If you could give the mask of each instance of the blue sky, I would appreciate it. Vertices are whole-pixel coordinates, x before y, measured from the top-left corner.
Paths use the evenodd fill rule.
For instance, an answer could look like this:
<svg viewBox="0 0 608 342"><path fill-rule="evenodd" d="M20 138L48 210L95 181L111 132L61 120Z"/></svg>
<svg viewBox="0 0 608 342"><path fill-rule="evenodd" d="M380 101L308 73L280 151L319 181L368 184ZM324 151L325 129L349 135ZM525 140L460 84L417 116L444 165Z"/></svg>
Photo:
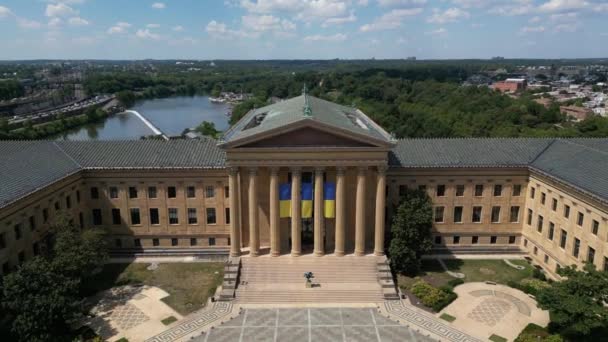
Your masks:
<svg viewBox="0 0 608 342"><path fill-rule="evenodd" d="M404 58L411 55L420 58L488 58L493 56L543 58L608 57L608 0L161 0L0 0L0 59L79 58L112 59L174 58L195 59L261 59Z"/></svg>

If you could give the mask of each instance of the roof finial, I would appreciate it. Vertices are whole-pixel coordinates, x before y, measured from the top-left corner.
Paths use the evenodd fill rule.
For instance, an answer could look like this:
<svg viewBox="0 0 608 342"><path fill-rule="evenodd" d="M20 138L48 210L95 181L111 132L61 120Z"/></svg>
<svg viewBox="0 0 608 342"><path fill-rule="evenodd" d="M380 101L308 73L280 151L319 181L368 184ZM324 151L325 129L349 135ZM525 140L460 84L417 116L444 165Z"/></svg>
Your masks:
<svg viewBox="0 0 608 342"><path fill-rule="evenodd" d="M304 103L303 113L305 117L310 117L312 116L312 112L308 99L307 89L306 84L304 84L303 89L303 93L305 104Z"/></svg>

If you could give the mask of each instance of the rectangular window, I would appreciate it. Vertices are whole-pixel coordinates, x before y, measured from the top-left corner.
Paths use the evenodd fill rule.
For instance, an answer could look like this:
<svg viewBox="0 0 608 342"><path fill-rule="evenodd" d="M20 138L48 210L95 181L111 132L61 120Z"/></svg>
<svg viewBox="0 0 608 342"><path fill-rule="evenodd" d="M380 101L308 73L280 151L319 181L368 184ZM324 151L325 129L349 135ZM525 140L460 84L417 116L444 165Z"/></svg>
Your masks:
<svg viewBox="0 0 608 342"><path fill-rule="evenodd" d="M444 222L444 207L442 206L437 206L439 207L435 207L435 217L434 219L435 223L440 223Z"/></svg>
<svg viewBox="0 0 608 342"><path fill-rule="evenodd" d="M225 208L225 224L230 224L230 208Z"/></svg>
<svg viewBox="0 0 608 342"><path fill-rule="evenodd" d="M37 242L35 242L32 247L34 256L38 256L40 253L40 244Z"/></svg>
<svg viewBox="0 0 608 342"><path fill-rule="evenodd" d="M593 220L592 223L592 228L591 230L593 235L598 235L599 229L599 222L597 220Z"/></svg>
<svg viewBox="0 0 608 342"><path fill-rule="evenodd" d="M97 187L91 187L90 190L90 195L91 199L98 199L99 197L99 191Z"/></svg>
<svg viewBox="0 0 608 342"><path fill-rule="evenodd" d="M79 224L81 229L84 229L84 219L82 211L81 213L80 211L78 215L79 219Z"/></svg>
<svg viewBox="0 0 608 342"><path fill-rule="evenodd" d="M54 207L55 211L59 211L61 209L59 201L55 201L57 202L54 202Z"/></svg>
<svg viewBox="0 0 608 342"><path fill-rule="evenodd" d="M543 229L544 219L542 215L538 215L537 226L537 230L540 234L541 233Z"/></svg>
<svg viewBox="0 0 608 342"><path fill-rule="evenodd" d="M531 187L530 190L530 198L534 199L535 198L535 194L536 190L534 187Z"/></svg>
<svg viewBox="0 0 608 342"><path fill-rule="evenodd" d="M456 196L458 197L462 197L464 196L465 186L461 184L457 185L456 186Z"/></svg>
<svg viewBox="0 0 608 342"><path fill-rule="evenodd" d="M214 208L207 208L206 210L207 220L207 224L216 224L216 209Z"/></svg>
<svg viewBox="0 0 608 342"><path fill-rule="evenodd" d="M513 187L512 192L512 196L517 197L521 195L521 185L519 184L514 184Z"/></svg>
<svg viewBox="0 0 608 342"><path fill-rule="evenodd" d="M479 238L478 236L472 236L472 244L478 244Z"/></svg>
<svg viewBox="0 0 608 342"><path fill-rule="evenodd" d="M141 225L140 210L139 208L130 208L131 224L134 225Z"/></svg>
<svg viewBox="0 0 608 342"><path fill-rule="evenodd" d="M6 248L6 233L1 233L0 236L0 249L2 249Z"/></svg>
<svg viewBox="0 0 608 342"><path fill-rule="evenodd" d="M43 219L43 223L47 223L49 218L49 213L48 208L44 208L42 211Z"/></svg>
<svg viewBox="0 0 608 342"><path fill-rule="evenodd" d="M115 239L115 245L117 248L121 248L122 246L122 240L120 239Z"/></svg>
<svg viewBox="0 0 608 342"><path fill-rule="evenodd" d="M551 207L553 211L556 211L557 209L558 203L557 199L553 198L552 201L552 205Z"/></svg>
<svg viewBox="0 0 608 342"><path fill-rule="evenodd" d="M159 239L157 238L155 238L151 241L153 242L153 246L159 246Z"/></svg>
<svg viewBox="0 0 608 342"><path fill-rule="evenodd" d="M536 246L535 245L533 251L534 255L537 255L538 253L538 247Z"/></svg>
<svg viewBox="0 0 608 342"><path fill-rule="evenodd" d="M176 208L169 208L168 210L169 220L169 224L179 224L178 213L178 209Z"/></svg>
<svg viewBox="0 0 608 342"><path fill-rule="evenodd" d="M587 260L587 262L592 264L594 263L595 253L595 249L591 247L588 247Z"/></svg>
<svg viewBox="0 0 608 342"><path fill-rule="evenodd" d="M80 203L81 199L80 192L78 189L76 192L76 199L77 203Z"/></svg>
<svg viewBox="0 0 608 342"><path fill-rule="evenodd" d="M229 198L229 186L224 186L224 196L225 198Z"/></svg>
<svg viewBox="0 0 608 342"><path fill-rule="evenodd" d="M561 232L560 243L560 247L564 249L565 249L567 241L567 233L566 231L562 229Z"/></svg>
<svg viewBox="0 0 608 342"><path fill-rule="evenodd" d="M459 244L460 242L460 236L453 236L453 244Z"/></svg>
<svg viewBox="0 0 608 342"><path fill-rule="evenodd" d="M484 186L481 184L477 184L476 186L475 184L475 189L474 196L479 197L483 196L483 192Z"/></svg>
<svg viewBox="0 0 608 342"><path fill-rule="evenodd" d="M544 262L546 265L549 261L549 258L547 254L545 254L544 257Z"/></svg>
<svg viewBox="0 0 608 342"><path fill-rule="evenodd" d="M533 210L532 209L528 209L527 222L528 225L532 225L533 214Z"/></svg>
<svg viewBox="0 0 608 342"><path fill-rule="evenodd" d="M15 238L16 240L20 240L22 236L21 225L22 224L17 224L14 226L14 230Z"/></svg>
<svg viewBox="0 0 608 342"><path fill-rule="evenodd" d="M463 212L463 207L461 206L457 206L455 207L454 208L454 222L456 223L460 223L462 222Z"/></svg>
<svg viewBox="0 0 608 342"><path fill-rule="evenodd" d="M515 223L519 222L519 215L520 207L518 206L511 206L510 211L510 221L511 223Z"/></svg>
<svg viewBox="0 0 608 342"><path fill-rule="evenodd" d="M109 190L109 196L111 199L115 199L118 198L118 188L116 187L110 187Z"/></svg>
<svg viewBox="0 0 608 342"><path fill-rule="evenodd" d="M419 191L426 192L426 185L419 185L418 188Z"/></svg>
<svg viewBox="0 0 608 342"><path fill-rule="evenodd" d="M515 236L509 236L509 242L507 243L511 244L515 244L516 238Z"/></svg>
<svg viewBox="0 0 608 342"><path fill-rule="evenodd" d="M473 209L472 218L472 222L476 223L480 223L481 222L482 212L482 207L480 206L474 206Z"/></svg>
<svg viewBox="0 0 608 342"><path fill-rule="evenodd" d="M176 187L174 186L169 186L167 189L167 197L170 198L176 198Z"/></svg>
<svg viewBox="0 0 608 342"><path fill-rule="evenodd" d="M445 195L445 185L437 185L436 194L439 197L444 197Z"/></svg>
<svg viewBox="0 0 608 342"><path fill-rule="evenodd" d="M435 236L434 240L435 244L441 244L442 240L441 236Z"/></svg>
<svg viewBox="0 0 608 342"><path fill-rule="evenodd" d="M25 255L24 251L22 251L18 253L18 261L20 265L24 263L25 261Z"/></svg>
<svg viewBox="0 0 608 342"><path fill-rule="evenodd" d="M555 226L553 222L549 222L549 229L548 233L547 238L552 241L554 237L554 234Z"/></svg>
<svg viewBox="0 0 608 342"><path fill-rule="evenodd" d="M137 247L141 247L141 240L139 238L135 238L134 241L134 246Z"/></svg>
<svg viewBox="0 0 608 342"><path fill-rule="evenodd" d="M196 208L189 208L187 209L188 219L188 224L189 224L193 225L198 223L197 216L197 212Z"/></svg>
<svg viewBox="0 0 608 342"><path fill-rule="evenodd" d="M206 186L205 195L206 198L214 198L215 196L215 190L214 186Z"/></svg>
<svg viewBox="0 0 608 342"><path fill-rule="evenodd" d="M93 209L92 212L93 220L93 224L96 225L102 225L102 214L101 209Z"/></svg>
<svg viewBox="0 0 608 342"><path fill-rule="evenodd" d="M210 237L208 240L208 245L210 246L214 246L216 245L216 241L215 237Z"/></svg>
<svg viewBox="0 0 608 342"><path fill-rule="evenodd" d="M150 217L150 224L155 225L156 225L160 224L159 211L159 209L157 208L151 208L149 209Z"/></svg>
<svg viewBox="0 0 608 342"><path fill-rule="evenodd" d="M194 198L196 197L196 193L195 188L194 186L188 186L187 189L187 198Z"/></svg>
<svg viewBox="0 0 608 342"><path fill-rule="evenodd" d="M177 238L172 238L171 241L171 245L174 246L178 246L179 241L178 240Z"/></svg>
<svg viewBox="0 0 608 342"><path fill-rule="evenodd" d="M492 207L491 218L491 222L494 223L499 223L500 221L500 215L501 207L499 206L494 206Z"/></svg>
<svg viewBox="0 0 608 342"><path fill-rule="evenodd" d="M565 218L569 218L570 214L570 206L566 205L564 205L564 216Z"/></svg>
<svg viewBox="0 0 608 342"><path fill-rule="evenodd" d="M604 272L608 271L608 257L604 257L604 263L603 270Z"/></svg>
<svg viewBox="0 0 608 342"><path fill-rule="evenodd" d="M30 216L29 218L29 222L30 230L33 231L36 229L36 221L35 216Z"/></svg>
<svg viewBox="0 0 608 342"><path fill-rule="evenodd" d="M572 254L575 258L578 258L580 250L580 240L577 238L575 238L574 243Z"/></svg>
<svg viewBox="0 0 608 342"><path fill-rule="evenodd" d="M148 198L155 199L153 198L157 198L157 190L156 186L149 186L148 189Z"/></svg>
<svg viewBox="0 0 608 342"><path fill-rule="evenodd" d="M112 208L111 210L112 220L112 224L115 225L120 225L122 220L121 219L120 209L118 208Z"/></svg>
<svg viewBox="0 0 608 342"><path fill-rule="evenodd" d="M491 236L490 243L492 244L496 244L497 242L497 236Z"/></svg>
<svg viewBox="0 0 608 342"><path fill-rule="evenodd" d="M578 212L577 221L577 225L582 227L584 223L584 214L580 212Z"/></svg>
<svg viewBox="0 0 608 342"><path fill-rule="evenodd" d="M544 205L546 201L546 195L543 191L541 194L541 204Z"/></svg>
<svg viewBox="0 0 608 342"><path fill-rule="evenodd" d="M399 196L401 197L405 196L407 190L407 186L405 185L399 185Z"/></svg>
<svg viewBox="0 0 608 342"><path fill-rule="evenodd" d="M2 269L2 274L5 275L9 273L10 271L10 267L9 262L5 262L4 264L3 262Z"/></svg>
<svg viewBox="0 0 608 342"><path fill-rule="evenodd" d="M198 244L197 238L190 238L190 246L197 246Z"/></svg>
<svg viewBox="0 0 608 342"><path fill-rule="evenodd" d="M65 200L66 202L66 207L67 209L71 209L72 204L71 203L71 198L70 196L66 196Z"/></svg>
<svg viewBox="0 0 608 342"><path fill-rule="evenodd" d="M499 197L502 196L502 185L500 184L495 184L494 187L494 195L495 197Z"/></svg>
<svg viewBox="0 0 608 342"><path fill-rule="evenodd" d="M134 199L134 198L138 198L138 191L136 187L129 187L129 198Z"/></svg>
<svg viewBox="0 0 608 342"><path fill-rule="evenodd" d="M524 247L527 247L528 245L528 240L526 239L524 239Z"/></svg>

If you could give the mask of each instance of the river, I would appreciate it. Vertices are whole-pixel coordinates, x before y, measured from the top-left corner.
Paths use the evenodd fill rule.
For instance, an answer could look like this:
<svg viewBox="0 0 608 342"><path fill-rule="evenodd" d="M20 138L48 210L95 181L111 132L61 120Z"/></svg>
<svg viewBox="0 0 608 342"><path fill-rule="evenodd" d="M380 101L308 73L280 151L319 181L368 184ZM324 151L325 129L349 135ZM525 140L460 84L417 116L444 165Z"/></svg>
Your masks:
<svg viewBox="0 0 608 342"><path fill-rule="evenodd" d="M204 121L213 122L218 130L224 130L228 128L228 118L225 113L229 110L229 105L211 103L208 96L195 96L191 97L175 97L160 99L155 99L139 101L130 109L138 112L168 136L180 135L185 128L195 127ZM101 122L86 125L66 132L58 136L57 140L130 140L153 134L150 128L133 114L121 113L110 117Z"/></svg>

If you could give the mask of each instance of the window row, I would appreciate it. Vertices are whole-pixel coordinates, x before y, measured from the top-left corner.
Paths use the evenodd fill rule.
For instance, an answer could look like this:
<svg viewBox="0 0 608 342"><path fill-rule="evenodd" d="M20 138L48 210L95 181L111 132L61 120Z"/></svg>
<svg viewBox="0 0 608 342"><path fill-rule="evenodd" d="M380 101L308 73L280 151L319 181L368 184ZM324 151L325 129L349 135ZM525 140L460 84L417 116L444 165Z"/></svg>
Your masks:
<svg viewBox="0 0 608 342"><path fill-rule="evenodd" d="M435 236L434 241L435 245L440 245L444 243L449 243L457 245L461 243L461 236L455 235L449 239L445 237L439 236ZM471 244L479 244L479 236L471 236ZM508 236L508 244L516 244L516 236ZM490 236L490 244L497 244L498 236Z"/></svg>
<svg viewBox="0 0 608 342"><path fill-rule="evenodd" d="M133 186L129 186L127 190L129 199L135 199L140 197L140 188ZM216 198L216 190L214 186L209 185L204 188L204 198ZM158 188L155 186L148 186L146 190L147 198L154 199L158 198ZM117 199L119 196L119 188L115 186L110 186L108 189L108 196L112 199ZM177 186L168 186L166 189L166 194L167 198L177 198ZM187 186L185 189L186 198L196 198L196 186ZM91 199L100 199L100 192L98 187L90 187L90 193ZM229 198L229 188L226 186L224 189L225 198Z"/></svg>
<svg viewBox="0 0 608 342"><path fill-rule="evenodd" d="M600 225L599 221L592 218L591 223L590 232L594 235L598 236ZM544 218L540 213L537 217L537 221L536 228L539 233L542 233L543 229L544 222ZM582 228L584 227L584 214L578 211L577 221L577 225ZM528 209L527 218L527 224L532 227L534 213L532 209ZM551 233L555 225L553 222L549 222L549 230Z"/></svg>
<svg viewBox="0 0 608 342"><path fill-rule="evenodd" d="M482 223L483 206L473 206L472 209L470 222L475 223ZM445 223L445 206L434 206L434 223ZM464 206L455 206L453 209L453 214L452 219L453 223L463 223L463 214ZM502 206L491 206L491 223L501 223L501 216ZM511 206L509 212L509 223L515 223L519 222L520 208L519 206Z"/></svg>
<svg viewBox="0 0 608 342"><path fill-rule="evenodd" d="M129 208L129 225L141 225L141 213L140 208ZM168 208L167 211L168 224L172 225L176 225L180 224L179 219L179 213L178 208ZM187 208L187 223L190 225L196 225L199 221L197 208ZM111 208L111 223L114 225L119 225L123 224L123 217L119 208ZM160 213L158 208L149 208L149 224L154 225L160 225ZM205 212L206 216L206 223L211 225L213 224L217 224L216 208L206 208ZM93 225L103 225L103 218L102 209L92 209ZM225 208L225 224L230 224L230 208Z"/></svg>
<svg viewBox="0 0 608 342"><path fill-rule="evenodd" d="M576 218L576 224L581 227L583 227L585 223L585 213L578 211ZM562 208L562 214L564 218L569 219L571 214L571 207L565 203ZM558 201L556 198L552 198L550 207L552 211L557 212L558 208ZM597 231L599 228L599 222L596 220L592 220L592 231L595 231L594 235L597 235ZM541 205L545 205L547 197L545 192L541 192L541 196L540 199ZM530 191L530 196L533 200L535 198L536 188L532 187Z"/></svg>
<svg viewBox="0 0 608 342"><path fill-rule="evenodd" d="M196 246L200 245L200 238L189 238L189 246ZM208 237L207 240L207 246L216 246L216 237ZM142 247L142 240L139 238L135 238L133 241L133 246L138 247ZM156 247L160 246L160 238L151 238L152 246ZM123 247L123 240L118 238L114 241L115 247L119 248ZM171 246L180 246L180 239L176 238L171 238Z"/></svg>
<svg viewBox="0 0 608 342"><path fill-rule="evenodd" d="M454 188L454 195L457 197L464 197L466 188L464 184L457 184ZM473 196L478 197L482 197L484 194L485 185L481 184L476 184L473 189ZM435 195L438 197L445 197L447 188L445 184L440 184L435 187ZM492 191L493 196L498 197L503 196L504 189L502 184L494 184ZM521 191L522 187L520 184L514 184L511 189L511 196L517 197L521 195ZM407 190L407 185L399 185L399 195L403 196ZM426 185L419 185L418 189L422 191L426 191Z"/></svg>

